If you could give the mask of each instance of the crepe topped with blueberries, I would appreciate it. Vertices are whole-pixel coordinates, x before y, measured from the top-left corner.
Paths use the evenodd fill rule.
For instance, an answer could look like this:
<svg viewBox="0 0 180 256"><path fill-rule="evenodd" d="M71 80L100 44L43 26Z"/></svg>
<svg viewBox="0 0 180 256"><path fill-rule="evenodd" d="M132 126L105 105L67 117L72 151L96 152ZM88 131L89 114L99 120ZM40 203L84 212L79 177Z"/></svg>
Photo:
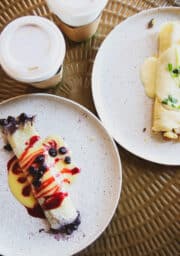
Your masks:
<svg viewBox="0 0 180 256"><path fill-rule="evenodd" d="M8 165L9 173L9 184L12 192L21 203L29 209L33 208L34 204L38 204L50 225L51 230L54 230L63 233L70 234L77 229L80 223L80 214L76 209L70 197L68 190L69 186L73 183L74 179L79 173L80 169L72 162L70 152L62 139L57 136L50 136L43 140L35 128L35 116L28 116L23 113L17 117L10 116L6 119L0 119L0 126L4 137L8 144L7 149L11 147L15 155Z"/></svg>

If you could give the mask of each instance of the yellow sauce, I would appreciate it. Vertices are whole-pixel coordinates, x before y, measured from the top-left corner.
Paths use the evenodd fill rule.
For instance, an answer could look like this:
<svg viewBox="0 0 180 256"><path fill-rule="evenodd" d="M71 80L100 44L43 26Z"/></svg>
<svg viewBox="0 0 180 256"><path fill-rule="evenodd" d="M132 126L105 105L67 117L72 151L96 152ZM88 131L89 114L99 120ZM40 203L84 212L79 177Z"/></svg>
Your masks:
<svg viewBox="0 0 180 256"><path fill-rule="evenodd" d="M159 33L159 54L160 54L169 48L173 45L176 44L180 44L180 32L179 25L180 27L180 22L169 22L162 26L162 27Z"/></svg>
<svg viewBox="0 0 180 256"><path fill-rule="evenodd" d="M25 197L23 194L23 189L29 185L28 181L26 181L22 184L17 180L20 178L25 178L25 174L24 176L23 172L19 174L14 174L12 170L12 168L10 168L10 170L8 172L8 183L11 191L14 196L20 203L26 207L31 208L33 208L37 202L32 193L31 191L30 195Z"/></svg>
<svg viewBox="0 0 180 256"><path fill-rule="evenodd" d="M155 97L155 93L156 77L157 62L157 58L155 57L150 57L146 59L141 69L141 79L144 86L145 91L147 96L151 98L153 98Z"/></svg>
<svg viewBox="0 0 180 256"><path fill-rule="evenodd" d="M34 208L35 205L37 205L37 201L33 195L32 190L29 195L30 196L24 196L23 193L23 189L27 187L29 184L28 180L26 178L26 175L21 171L20 167L18 168L19 172L20 173L14 173L13 170L13 166L19 163L16 157L10 166L10 167L8 171L8 183L11 191L15 198L23 205L28 208ZM40 143L47 143L48 141L55 140L57 144L57 147L64 146L65 146L64 141L60 138L56 136L49 136L44 140ZM53 170L57 170L55 174L58 180L58 175L61 175L62 178L61 170L62 170L67 167L67 165L63 162L65 161L57 161L55 164L56 168ZM73 183L77 175L73 175L66 173L68 174L63 174L63 178L69 181L69 183L63 183L63 189L66 189L69 185ZM77 166L72 162L72 163L68 165L68 170L69 169L72 169ZM44 178L49 178L52 174L48 172L44 174ZM24 183L19 182L19 179L24 179L22 178L26 179ZM54 164L55 157L54 159L52 156L52 164ZM62 156L57 156L56 159L61 157ZM70 155L69 152L68 155ZM50 188L49 186L48 189Z"/></svg>

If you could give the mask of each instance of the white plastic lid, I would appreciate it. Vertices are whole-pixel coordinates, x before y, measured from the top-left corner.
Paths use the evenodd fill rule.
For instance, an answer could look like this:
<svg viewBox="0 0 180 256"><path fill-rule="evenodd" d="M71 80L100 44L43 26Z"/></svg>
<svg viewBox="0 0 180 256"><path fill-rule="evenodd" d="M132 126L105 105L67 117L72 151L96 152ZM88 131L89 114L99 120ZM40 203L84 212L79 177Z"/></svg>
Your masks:
<svg viewBox="0 0 180 256"><path fill-rule="evenodd" d="M47 3L51 11L57 15L63 22L71 26L81 26L86 25L90 23L96 19L107 4L108 0L46 0Z"/></svg>
<svg viewBox="0 0 180 256"><path fill-rule="evenodd" d="M66 50L64 38L61 32L55 24L51 21L45 18L37 16L25 16L15 20L6 26L0 36L0 62L2 67L9 76L19 81L29 83L42 81L54 76L62 64L65 56L65 50Z"/></svg>

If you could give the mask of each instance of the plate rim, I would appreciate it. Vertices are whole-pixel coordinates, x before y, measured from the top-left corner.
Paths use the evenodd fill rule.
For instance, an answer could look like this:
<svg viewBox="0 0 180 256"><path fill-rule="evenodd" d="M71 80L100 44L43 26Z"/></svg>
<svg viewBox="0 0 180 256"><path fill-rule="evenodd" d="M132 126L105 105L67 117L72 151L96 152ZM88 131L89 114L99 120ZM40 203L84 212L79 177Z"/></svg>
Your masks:
<svg viewBox="0 0 180 256"><path fill-rule="evenodd" d="M109 39L116 30L122 25L123 25L133 18L140 17L138 16L144 15L147 13L153 12L170 11L176 11L180 12L180 7L176 7L170 6L168 7L162 7L150 8L137 13L131 16L130 16L115 26L106 37L100 46L95 58L92 70L91 83L91 89L93 101L98 116L104 126L112 137L117 143L120 146L135 156L141 159L145 160L149 162L167 166L180 166L180 161L179 163L175 162L162 161L154 160L150 157L142 156L139 154L137 154L135 150L129 148L128 146L124 145L118 140L113 136L112 132L108 131L103 121L102 114L101 108L102 110L102 108L98 102L97 90L95 89L97 88L95 78L96 69L97 63L100 57L100 55L104 49L104 46Z"/></svg>
<svg viewBox="0 0 180 256"><path fill-rule="evenodd" d="M84 245L77 247L77 249L72 251L71 254L73 255L82 251L92 244L93 243L99 238L109 225L113 218L118 206L120 199L122 188L122 166L121 157L116 144L112 137L99 119L88 109L79 103L67 98L61 96L45 93L30 93L26 94L20 95L1 101L3 102L0 102L0 107L3 105L15 100L21 99L28 97L48 97L53 99L53 98L66 103L74 106L81 110L85 111L104 131L111 144L114 151L115 157L116 157L118 166L117 167L120 180L118 180L118 188L117 192L116 199L114 202L114 206L104 226L93 238L89 239L87 243ZM8 256L12 256L10 255L5 255Z"/></svg>

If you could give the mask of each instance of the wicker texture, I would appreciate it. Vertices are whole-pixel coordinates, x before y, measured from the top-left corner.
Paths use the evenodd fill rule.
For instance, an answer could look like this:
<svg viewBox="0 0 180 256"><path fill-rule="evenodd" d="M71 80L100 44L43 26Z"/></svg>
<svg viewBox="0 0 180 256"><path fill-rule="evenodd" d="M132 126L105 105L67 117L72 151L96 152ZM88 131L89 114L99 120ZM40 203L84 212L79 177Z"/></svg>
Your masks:
<svg viewBox="0 0 180 256"><path fill-rule="evenodd" d="M180 167L170 167L157 165L140 159L132 155L123 149L119 148L122 160L123 168L123 186L120 203L113 219L111 223L103 234L97 241L84 251L78 254L80 256L155 256L173 256L180 255L180 248L178 243L180 226L179 209L178 201L179 193ZM144 9L161 6L165 6L171 4L164 0L110 0L103 14L98 31L94 37L86 42L77 44L71 42L67 40L67 53L64 68L64 75L62 83L55 88L47 91L47 92L67 97L79 102L95 112L92 101L90 86L91 84L91 74L93 62L98 49L105 37L112 29L116 25L124 19ZM53 19L53 18L43 0L0 0L0 32L6 24L19 16L33 14L44 16ZM0 100L25 93L41 91L24 84L18 83L7 77L0 68Z"/></svg>

